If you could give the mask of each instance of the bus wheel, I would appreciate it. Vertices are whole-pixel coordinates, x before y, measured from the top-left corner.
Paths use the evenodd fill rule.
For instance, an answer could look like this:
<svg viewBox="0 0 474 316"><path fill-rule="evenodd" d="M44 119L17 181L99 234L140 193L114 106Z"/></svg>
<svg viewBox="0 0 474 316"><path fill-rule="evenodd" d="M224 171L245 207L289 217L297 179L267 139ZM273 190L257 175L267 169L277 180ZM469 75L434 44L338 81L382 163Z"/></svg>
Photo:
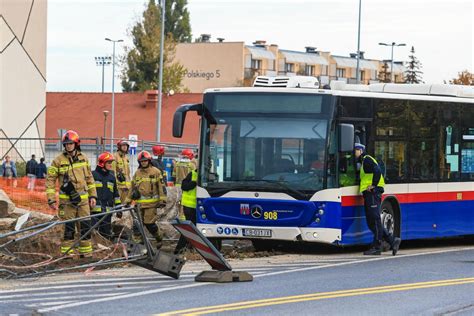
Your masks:
<svg viewBox="0 0 474 316"><path fill-rule="evenodd" d="M389 202L385 202L387 203L383 203L381 210L381 215L382 223L383 227L387 230L389 234L395 237L400 237L400 226L399 219L395 213L392 204Z"/></svg>

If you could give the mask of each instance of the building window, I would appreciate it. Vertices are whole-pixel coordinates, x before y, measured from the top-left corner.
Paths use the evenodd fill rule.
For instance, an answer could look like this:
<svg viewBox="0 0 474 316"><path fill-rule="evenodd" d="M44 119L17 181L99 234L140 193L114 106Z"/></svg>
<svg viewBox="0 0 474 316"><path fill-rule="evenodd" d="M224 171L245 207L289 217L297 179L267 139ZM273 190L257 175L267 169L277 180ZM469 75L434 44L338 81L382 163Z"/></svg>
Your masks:
<svg viewBox="0 0 474 316"><path fill-rule="evenodd" d="M346 72L345 69L341 68L337 68L336 71L336 76L339 77L344 77L346 76Z"/></svg>
<svg viewBox="0 0 474 316"><path fill-rule="evenodd" d="M288 72L294 72L294 64L289 63L285 63L285 71Z"/></svg>
<svg viewBox="0 0 474 316"><path fill-rule="evenodd" d="M312 76L314 75L314 71L315 67L314 65L305 65L305 75L308 76Z"/></svg>
<svg viewBox="0 0 474 316"><path fill-rule="evenodd" d="M257 59L251 59L251 68L254 69L261 69L262 63L262 61Z"/></svg>
<svg viewBox="0 0 474 316"><path fill-rule="evenodd" d="M360 80L365 80L366 79L365 76L365 71L360 71Z"/></svg>

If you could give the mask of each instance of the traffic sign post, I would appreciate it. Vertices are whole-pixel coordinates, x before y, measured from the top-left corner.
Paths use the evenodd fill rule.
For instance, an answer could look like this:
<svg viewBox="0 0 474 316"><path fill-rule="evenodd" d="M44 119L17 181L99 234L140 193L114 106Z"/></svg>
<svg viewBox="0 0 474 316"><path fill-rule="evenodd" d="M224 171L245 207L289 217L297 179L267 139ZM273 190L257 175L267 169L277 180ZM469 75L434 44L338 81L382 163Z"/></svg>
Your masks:
<svg viewBox="0 0 474 316"><path fill-rule="evenodd" d="M232 268L222 255L212 244L196 227L191 221L187 221L173 220L171 224L204 259L212 267L213 271L203 271L195 277L195 281L200 282L215 282L219 283L234 282L247 282L253 280L253 276L244 271L232 271Z"/></svg>

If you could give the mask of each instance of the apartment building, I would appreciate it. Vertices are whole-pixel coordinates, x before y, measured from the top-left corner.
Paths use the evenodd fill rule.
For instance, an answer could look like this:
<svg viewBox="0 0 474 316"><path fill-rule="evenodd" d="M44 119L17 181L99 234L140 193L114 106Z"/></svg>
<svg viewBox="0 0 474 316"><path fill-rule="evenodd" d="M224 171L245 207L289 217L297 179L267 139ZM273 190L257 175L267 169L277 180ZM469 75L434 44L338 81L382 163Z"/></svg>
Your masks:
<svg viewBox="0 0 474 316"><path fill-rule="evenodd" d="M178 44L175 58L188 70L182 83L191 92L201 92L206 88L237 86L250 86L256 76L261 75L273 76L280 75L286 76L303 75L314 76L318 78L322 86L333 80L340 80L350 83L356 83L357 55L352 53L347 56L338 56L326 51L320 51L315 47L307 46L303 51L286 50L275 44L268 44L262 40L255 41L252 45L247 45L243 42L226 42L220 37L217 42L211 42L209 34L202 34L199 42ZM379 82L381 73L387 75L382 77L390 80L391 62L382 60L366 59L361 51L361 59L359 60L360 78L361 83L367 84ZM394 62L394 74L395 82L403 82L404 67L402 62Z"/></svg>

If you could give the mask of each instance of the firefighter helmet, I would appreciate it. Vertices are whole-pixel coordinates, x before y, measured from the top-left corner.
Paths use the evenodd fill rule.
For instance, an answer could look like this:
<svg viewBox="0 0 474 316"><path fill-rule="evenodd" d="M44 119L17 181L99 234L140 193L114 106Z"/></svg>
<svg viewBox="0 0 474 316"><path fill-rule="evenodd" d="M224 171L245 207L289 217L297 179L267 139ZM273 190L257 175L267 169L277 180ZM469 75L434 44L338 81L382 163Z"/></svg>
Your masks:
<svg viewBox="0 0 474 316"><path fill-rule="evenodd" d="M71 143L77 144L75 145L78 146L80 145L80 139L78 133L72 130L68 130L63 136L62 139L62 143L63 145Z"/></svg>
<svg viewBox="0 0 474 316"><path fill-rule="evenodd" d="M194 153L192 149L187 148L182 150L181 155L190 159L193 159L194 157Z"/></svg>
<svg viewBox="0 0 474 316"><path fill-rule="evenodd" d="M155 156L163 156L165 153L165 147L160 145L156 145L152 147L152 151Z"/></svg>
<svg viewBox="0 0 474 316"><path fill-rule="evenodd" d="M114 160L114 158L112 154L108 152L103 152L105 153L100 154L98 158L98 163L97 165L102 168L104 168L106 163Z"/></svg>
<svg viewBox="0 0 474 316"><path fill-rule="evenodd" d="M142 151L138 154L137 158L138 162L145 161L147 160L150 161L152 160L152 158L151 154L147 151Z"/></svg>
<svg viewBox="0 0 474 316"><path fill-rule="evenodd" d="M123 145L127 145L128 148L130 148L130 145L128 141L124 138L123 138L117 142L117 147L120 151L121 146ZM128 152L128 149L127 150Z"/></svg>

